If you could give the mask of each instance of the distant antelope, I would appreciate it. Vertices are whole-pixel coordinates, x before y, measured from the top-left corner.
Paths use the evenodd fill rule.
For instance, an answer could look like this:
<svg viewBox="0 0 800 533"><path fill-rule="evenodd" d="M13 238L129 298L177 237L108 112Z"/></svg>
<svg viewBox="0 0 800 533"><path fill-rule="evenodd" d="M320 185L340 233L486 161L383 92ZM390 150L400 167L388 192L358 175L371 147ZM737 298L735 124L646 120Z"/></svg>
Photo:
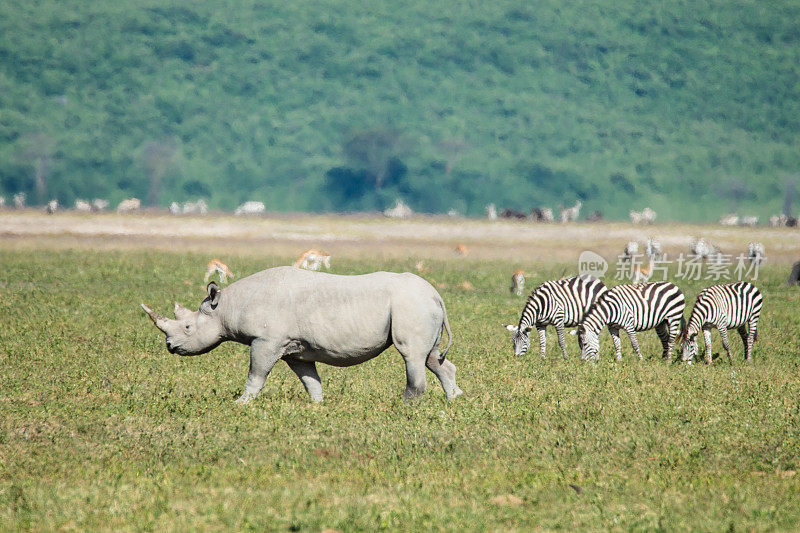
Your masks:
<svg viewBox="0 0 800 533"><path fill-rule="evenodd" d="M463 244L458 244L454 250L458 255L465 256L469 254L467 247Z"/></svg>
<svg viewBox="0 0 800 533"><path fill-rule="evenodd" d="M635 284L649 281L652 274L653 260L651 259L648 266L644 266L634 265L633 270L632 282Z"/></svg>
<svg viewBox="0 0 800 533"><path fill-rule="evenodd" d="M552 209L545 207L539 207L533 209L531 213L531 219L536 222L550 223L554 222L554 217Z"/></svg>
<svg viewBox="0 0 800 533"><path fill-rule="evenodd" d="M207 270L203 282L208 283L212 275L216 272L219 276L221 282L226 283L228 278L236 278L229 268L229 267L217 259L212 259L207 265Z"/></svg>
<svg viewBox="0 0 800 533"><path fill-rule="evenodd" d="M103 211L108 208L110 202L106 199L96 198L92 200L92 210L99 212Z"/></svg>
<svg viewBox="0 0 800 533"><path fill-rule="evenodd" d="M242 204L238 206L234 212L235 216L243 216L259 215L264 214L266 210L264 202L256 201L247 201Z"/></svg>
<svg viewBox="0 0 800 533"><path fill-rule="evenodd" d="M520 297L523 293L525 282L524 270L516 270L512 275L510 291L514 293Z"/></svg>
<svg viewBox="0 0 800 533"><path fill-rule="evenodd" d="M577 221L582 205L582 203L579 199L574 206L569 208L561 208L560 213L560 219L562 223L573 221Z"/></svg>
<svg viewBox="0 0 800 533"><path fill-rule="evenodd" d="M16 209L24 209L26 202L26 193L22 192L14 195L13 198L13 202Z"/></svg>
<svg viewBox="0 0 800 533"><path fill-rule="evenodd" d="M141 201L137 198L129 198L131 199L126 199L120 202L117 207L117 213L127 213L140 210L141 205Z"/></svg>
<svg viewBox="0 0 800 533"><path fill-rule="evenodd" d="M646 207L640 212L633 210L629 210L629 215L630 219L633 224L643 224L650 225L654 223L657 216L656 212L650 208Z"/></svg>
<svg viewBox="0 0 800 533"><path fill-rule="evenodd" d="M77 199L75 201L74 208L76 211L83 212L91 212L92 208L91 204L87 200Z"/></svg>
<svg viewBox="0 0 800 533"><path fill-rule="evenodd" d="M330 254L323 251L313 249L309 249L302 253L297 259L294 264L295 267L300 268L317 271L323 265L330 271Z"/></svg>
<svg viewBox="0 0 800 533"><path fill-rule="evenodd" d="M773 215L769 217L769 223L770 227L784 227L787 225L788 217L784 214L779 215Z"/></svg>

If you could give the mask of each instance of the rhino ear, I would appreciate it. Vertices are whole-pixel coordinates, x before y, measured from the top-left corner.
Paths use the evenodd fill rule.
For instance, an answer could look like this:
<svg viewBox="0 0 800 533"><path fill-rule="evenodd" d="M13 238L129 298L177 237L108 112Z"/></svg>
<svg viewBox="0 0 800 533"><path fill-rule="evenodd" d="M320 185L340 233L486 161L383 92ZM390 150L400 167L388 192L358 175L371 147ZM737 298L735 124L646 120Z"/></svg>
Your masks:
<svg viewBox="0 0 800 533"><path fill-rule="evenodd" d="M208 284L207 289L209 300L212 309L216 308L219 302L220 295L220 291L219 286L213 281Z"/></svg>

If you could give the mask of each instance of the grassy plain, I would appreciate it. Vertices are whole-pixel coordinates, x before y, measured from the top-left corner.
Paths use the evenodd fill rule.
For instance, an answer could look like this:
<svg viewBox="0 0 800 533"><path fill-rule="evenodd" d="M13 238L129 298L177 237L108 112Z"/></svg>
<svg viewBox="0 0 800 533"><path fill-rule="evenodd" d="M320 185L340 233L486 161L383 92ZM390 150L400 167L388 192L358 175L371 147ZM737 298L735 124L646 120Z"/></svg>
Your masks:
<svg viewBox="0 0 800 533"><path fill-rule="evenodd" d="M203 298L202 275L209 253L175 246L172 251L150 248L134 238L48 234L3 236L0 262L0 530L188 530L266 529L275 530L523 530L538 529L707 530L789 530L800 524L800 433L800 370L798 366L798 290L784 287L786 264L764 266L758 283L766 298L753 365L745 365L739 340L734 336L734 366L721 357L711 366L665 365L657 356L640 363L624 340L622 364L612 360L609 335L602 336L599 364L580 363L574 337L568 337L572 358L562 361L551 331L546 361L533 354L514 359L506 331L499 324L517 319L524 300L508 293L508 277L519 261L497 257L448 258L436 248L409 247L414 252L358 253L359 247L334 256L334 272L353 274L380 269L413 271L417 259L425 259L427 278L440 285L456 338L450 356L466 395L449 404L432 374L427 392L414 404L403 403L404 367L394 348L368 363L348 369L320 367L326 399L322 405L310 404L298 379L283 364L273 371L261 396L251 406L234 405L248 371L247 347L228 343L203 357L181 358L167 354L162 337L137 306L142 301L165 313L175 299L192 308ZM217 240L214 250L239 276L292 261L287 242L273 247L237 244L228 250ZM538 257L530 284L574 270L575 262ZM639 336L645 355L661 351L654 332ZM679 282L690 303L708 281ZM87 250L88 239L97 239L103 251Z"/></svg>

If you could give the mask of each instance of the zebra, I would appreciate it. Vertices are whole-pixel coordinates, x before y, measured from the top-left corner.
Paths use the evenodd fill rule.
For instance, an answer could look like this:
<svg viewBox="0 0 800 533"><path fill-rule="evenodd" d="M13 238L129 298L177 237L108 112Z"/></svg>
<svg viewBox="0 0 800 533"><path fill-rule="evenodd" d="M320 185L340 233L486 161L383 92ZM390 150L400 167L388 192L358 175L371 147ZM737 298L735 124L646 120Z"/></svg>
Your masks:
<svg viewBox="0 0 800 533"><path fill-rule="evenodd" d="M513 344L516 357L525 354L528 350L530 345L529 332L535 327L538 333L541 358L546 357L546 341L545 328L549 325L554 326L557 332L558 340L564 359L568 359L565 343L564 328L578 325L597 298L607 290L602 281L589 275L545 281L529 296L517 326L507 324L506 328L513 333Z"/></svg>
<svg viewBox="0 0 800 533"><path fill-rule="evenodd" d="M658 260L664 256L660 242L654 238L648 237L646 241L645 250L645 254L652 260Z"/></svg>
<svg viewBox="0 0 800 533"><path fill-rule="evenodd" d="M637 241L629 241L626 245L621 256L623 260L630 260L639 253L639 245Z"/></svg>
<svg viewBox="0 0 800 533"><path fill-rule="evenodd" d="M682 360L691 364L698 351L697 337L699 332L703 332L706 354L706 364L712 364L711 326L716 327L719 331L723 346L732 365L732 360L727 332L728 329L736 329L743 340L746 361L751 362L753 344L757 338L757 327L763 302L763 298L759 290L750 282L741 281L732 283L716 285L706 288L699 294L691 313L689 321L682 334Z"/></svg>
<svg viewBox="0 0 800 533"><path fill-rule="evenodd" d="M752 264L753 262L759 264L763 261L765 254L765 249L763 244L759 242L748 242L748 257Z"/></svg>
<svg viewBox="0 0 800 533"><path fill-rule="evenodd" d="M619 335L620 328L625 330L637 355L643 359L635 332L655 328L663 347L662 358L669 359L674 343L684 322L685 297L679 288L671 282L662 281L627 285L619 285L610 289L597 300L578 327L579 341L582 347L582 360L599 359L599 335L603 327L607 325L614 344L617 361L621 361L621 343Z"/></svg>

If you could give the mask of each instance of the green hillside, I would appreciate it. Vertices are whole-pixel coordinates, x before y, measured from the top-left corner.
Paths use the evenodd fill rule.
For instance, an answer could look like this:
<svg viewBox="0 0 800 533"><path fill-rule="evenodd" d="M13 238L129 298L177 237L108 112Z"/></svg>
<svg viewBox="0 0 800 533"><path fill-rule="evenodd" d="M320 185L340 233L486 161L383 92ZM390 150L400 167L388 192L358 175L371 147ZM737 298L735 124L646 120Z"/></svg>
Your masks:
<svg viewBox="0 0 800 533"><path fill-rule="evenodd" d="M417 211L481 213L486 203L526 209L584 200L584 214L599 208L609 218L625 217L629 208L653 207L665 219L708 220L732 210L764 216L781 210L787 186L800 168L800 9L798 2L713 1L709 2L406 2L174 2L55 2L0 2L0 193L27 191L33 204L55 197L70 205L77 198L137 196L157 205L203 197L215 208L231 209L245 199L262 200L270 210L375 210L402 196Z"/></svg>

